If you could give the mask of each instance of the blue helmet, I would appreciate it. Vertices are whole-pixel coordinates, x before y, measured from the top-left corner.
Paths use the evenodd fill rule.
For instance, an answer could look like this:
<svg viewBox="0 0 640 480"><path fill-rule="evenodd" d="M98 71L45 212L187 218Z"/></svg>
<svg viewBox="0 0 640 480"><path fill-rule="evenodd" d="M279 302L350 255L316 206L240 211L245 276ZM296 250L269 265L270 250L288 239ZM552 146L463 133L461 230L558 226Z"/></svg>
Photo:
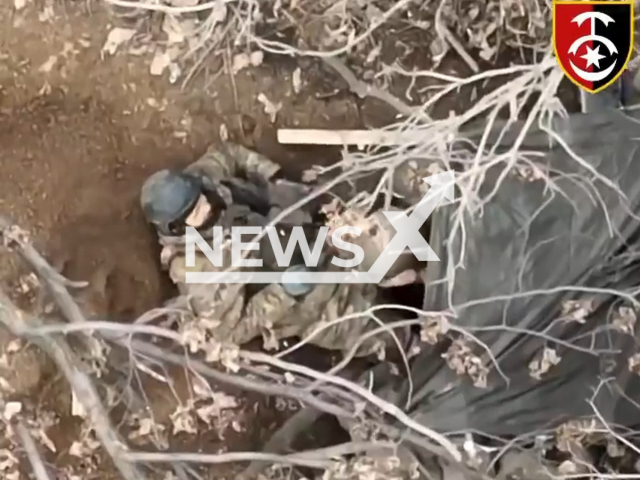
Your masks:
<svg viewBox="0 0 640 480"><path fill-rule="evenodd" d="M285 270L282 277L281 285L287 294L293 297L298 297L303 296L309 293L313 290L314 286L315 285L306 283L300 281L299 274L311 271L306 266L302 265L293 265Z"/></svg>
<svg viewBox="0 0 640 480"><path fill-rule="evenodd" d="M182 172L177 172L165 169L155 173L146 180L141 189L140 202L147 221L154 225L159 231L166 235L172 234L177 222L186 218L197 202L202 190L201 181L195 176Z"/></svg>

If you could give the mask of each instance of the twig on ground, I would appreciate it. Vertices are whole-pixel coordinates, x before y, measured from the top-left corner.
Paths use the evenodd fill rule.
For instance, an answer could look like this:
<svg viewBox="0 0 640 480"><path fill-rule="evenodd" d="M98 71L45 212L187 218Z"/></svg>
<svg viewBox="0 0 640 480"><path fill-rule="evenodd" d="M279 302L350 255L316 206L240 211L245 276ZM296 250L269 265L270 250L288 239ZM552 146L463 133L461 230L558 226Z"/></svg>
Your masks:
<svg viewBox="0 0 640 480"><path fill-rule="evenodd" d="M480 73L480 69L477 63L467 52L462 45L453 34L444 24L439 26L442 30L444 38L452 47L465 62L467 64L474 74Z"/></svg>
<svg viewBox="0 0 640 480"><path fill-rule="evenodd" d="M25 450L34 475L37 480L52 480L38 451L37 446L30 433L21 419L19 419L13 426Z"/></svg>
<svg viewBox="0 0 640 480"><path fill-rule="evenodd" d="M189 452L129 452L124 455L128 461L136 463L170 463L175 462L209 464L221 464L238 462L257 461L269 462L287 465L291 465L323 469L330 468L333 462L328 460L308 459L301 457L289 456L257 452L233 452L218 454L195 453Z"/></svg>
<svg viewBox="0 0 640 480"><path fill-rule="evenodd" d="M287 455L279 455L271 453L247 452L233 452L218 454L188 453L176 452L129 452L124 455L128 460L134 462L181 462L218 464L249 461L269 462L317 468L328 468L334 463L331 459L366 451L395 450L396 444L392 442L348 442L339 445Z"/></svg>
<svg viewBox="0 0 640 480"><path fill-rule="evenodd" d="M396 406L384 400L357 384L348 380L335 376L331 376L321 373L309 368L280 360L265 354L251 352L241 351L240 357L252 362L265 363L280 369L297 373L333 384L338 385L352 392L357 394L370 403L378 408L383 412L390 415L409 428L423 435L433 441L440 446L456 461L461 461L462 457L456 446L444 436L415 421Z"/></svg>
<svg viewBox="0 0 640 480"><path fill-rule="evenodd" d="M435 28L439 36L448 43L465 62L475 74L479 73L480 69L477 63L466 51L459 41L455 37L442 20L442 12L446 1L442 1L436 11L435 18Z"/></svg>
<svg viewBox="0 0 640 480"><path fill-rule="evenodd" d="M201 375L222 383L269 396L280 396L295 399L312 406L322 411L341 418L353 418L353 413L333 404L327 402L301 389L288 386L262 382L250 379L240 375L225 373L210 367L198 360L194 359L186 360L184 356L166 351L161 348L146 342L135 340L130 341L118 340L119 344L125 348L133 348L137 351L151 357L163 360L171 364L178 365L183 367L187 366Z"/></svg>
<svg viewBox="0 0 640 480"><path fill-rule="evenodd" d="M640 455L640 448L635 445L631 442L614 431L608 424L606 420L602 415L596 406L595 401L596 398L600 392L600 390L608 383L605 381L601 381L599 385L597 386L591 399L587 400L594 413L596 417L604 427L608 433L638 455Z"/></svg>
<svg viewBox="0 0 640 480"><path fill-rule="evenodd" d="M133 465L127 461L122 459L121 455L125 449L124 445L113 428L96 390L88 375L78 366L78 361L69 346L63 338L53 338L49 336L32 338L33 342L51 357L67 380L77 398L88 415L90 425L95 431L97 437L110 456L119 472L125 480L141 480L146 477ZM20 311L4 293L0 290L0 322L13 334L19 337L25 336L30 329L30 325L38 326L39 321Z"/></svg>
<svg viewBox="0 0 640 480"><path fill-rule="evenodd" d="M408 117L419 111L419 107L413 107L408 105L393 95L389 91L379 89L358 79L344 63L343 61L336 57L323 57L322 60L339 74L345 81L352 92L362 99L368 96L385 102L399 112L399 113ZM424 121L431 121L425 112L424 117Z"/></svg>

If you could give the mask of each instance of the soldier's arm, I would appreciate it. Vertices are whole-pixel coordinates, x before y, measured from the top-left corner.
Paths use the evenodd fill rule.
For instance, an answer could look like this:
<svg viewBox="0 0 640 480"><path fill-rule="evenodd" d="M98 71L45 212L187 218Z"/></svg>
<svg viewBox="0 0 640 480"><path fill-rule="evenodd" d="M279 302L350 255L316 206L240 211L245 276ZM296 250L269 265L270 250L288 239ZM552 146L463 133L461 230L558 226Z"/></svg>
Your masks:
<svg viewBox="0 0 640 480"><path fill-rule="evenodd" d="M236 338L239 344L246 342L260 335L266 338L271 334L278 340L284 337L281 334L283 328L290 320L290 313L297 303L295 299L289 296L280 285L275 282L266 286L252 297L247 303L241 331L236 332Z"/></svg>
<svg viewBox="0 0 640 480"><path fill-rule="evenodd" d="M196 255L194 267L186 267L186 259L184 255L176 255L170 263L169 271L171 279L177 286L181 294L189 296L191 309L198 317L211 320L214 338L218 341L223 342L233 341L245 328L242 314L245 301L244 284L228 284L220 283L208 284L186 283L186 272L205 272L222 271L227 268L215 268L204 255Z"/></svg>
<svg viewBox="0 0 640 480"><path fill-rule="evenodd" d="M267 180L271 179L280 169L278 165L263 155L236 144L227 143L220 146L211 146L201 158L186 168L186 171L215 179L244 176L258 176Z"/></svg>

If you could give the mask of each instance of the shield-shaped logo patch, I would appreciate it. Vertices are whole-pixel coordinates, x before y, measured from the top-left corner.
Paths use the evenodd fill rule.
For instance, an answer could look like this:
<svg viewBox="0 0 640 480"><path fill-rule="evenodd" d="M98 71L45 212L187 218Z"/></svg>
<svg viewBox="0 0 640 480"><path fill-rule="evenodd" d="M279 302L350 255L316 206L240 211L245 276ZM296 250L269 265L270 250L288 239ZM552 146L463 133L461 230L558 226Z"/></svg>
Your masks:
<svg viewBox="0 0 640 480"><path fill-rule="evenodd" d="M634 31L634 0L618 1L553 1L553 40L555 53L560 66L571 81L581 88L591 93L596 93L603 90L615 82L625 70L632 54Z"/></svg>

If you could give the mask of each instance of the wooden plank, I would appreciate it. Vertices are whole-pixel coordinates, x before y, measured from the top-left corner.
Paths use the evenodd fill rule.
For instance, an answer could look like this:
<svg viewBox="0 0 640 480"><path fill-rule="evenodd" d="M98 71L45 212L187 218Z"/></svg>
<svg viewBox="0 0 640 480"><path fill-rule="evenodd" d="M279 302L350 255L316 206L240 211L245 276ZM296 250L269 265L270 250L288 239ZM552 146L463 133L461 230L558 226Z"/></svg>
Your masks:
<svg viewBox="0 0 640 480"><path fill-rule="evenodd" d="M402 137L398 132L393 132L377 130L332 130L310 129L278 129L277 134L278 142L282 144L297 145L356 145L360 146L371 145L379 145L390 146L405 143L400 141Z"/></svg>

